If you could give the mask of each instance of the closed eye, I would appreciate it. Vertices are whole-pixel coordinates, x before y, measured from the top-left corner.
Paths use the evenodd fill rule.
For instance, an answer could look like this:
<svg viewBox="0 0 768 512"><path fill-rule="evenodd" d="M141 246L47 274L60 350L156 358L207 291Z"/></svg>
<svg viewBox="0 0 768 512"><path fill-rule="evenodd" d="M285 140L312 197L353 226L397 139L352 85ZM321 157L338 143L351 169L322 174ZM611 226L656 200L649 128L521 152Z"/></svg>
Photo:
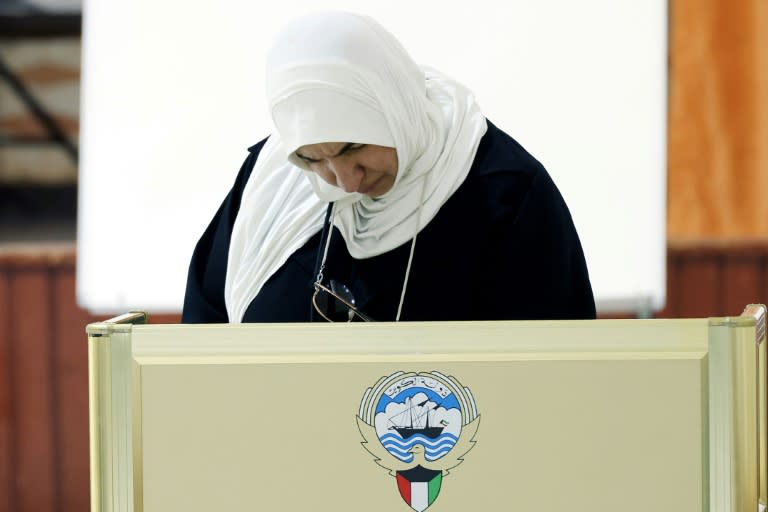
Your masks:
<svg viewBox="0 0 768 512"><path fill-rule="evenodd" d="M338 156L359 150L366 146L366 144L350 143L348 143L338 152L336 156Z"/></svg>
<svg viewBox="0 0 768 512"><path fill-rule="evenodd" d="M310 158L306 156L304 156L298 153L295 153L297 157L304 161L308 163L315 163L319 162L319 160Z"/></svg>
<svg viewBox="0 0 768 512"><path fill-rule="evenodd" d="M367 144L355 143L347 143L334 155L331 157L333 158L348 154L359 150L365 147ZM317 163L321 160L309 157L296 152L295 155L299 158L307 163Z"/></svg>

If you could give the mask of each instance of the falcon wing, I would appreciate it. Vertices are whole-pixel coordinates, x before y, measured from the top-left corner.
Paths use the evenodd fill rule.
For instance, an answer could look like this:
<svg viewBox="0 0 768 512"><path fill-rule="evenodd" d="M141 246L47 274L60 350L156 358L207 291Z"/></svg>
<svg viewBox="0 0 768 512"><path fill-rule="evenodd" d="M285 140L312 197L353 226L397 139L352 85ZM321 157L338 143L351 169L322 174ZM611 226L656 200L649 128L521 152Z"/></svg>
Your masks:
<svg viewBox="0 0 768 512"><path fill-rule="evenodd" d="M359 431L364 440L361 444L365 450L369 452L374 457L374 461L380 466L388 470L391 476L396 476L395 471L403 471L411 468L414 466L413 462L406 463L398 459L389 453L379 441L378 436L374 427L366 423L358 416L356 418Z"/></svg>

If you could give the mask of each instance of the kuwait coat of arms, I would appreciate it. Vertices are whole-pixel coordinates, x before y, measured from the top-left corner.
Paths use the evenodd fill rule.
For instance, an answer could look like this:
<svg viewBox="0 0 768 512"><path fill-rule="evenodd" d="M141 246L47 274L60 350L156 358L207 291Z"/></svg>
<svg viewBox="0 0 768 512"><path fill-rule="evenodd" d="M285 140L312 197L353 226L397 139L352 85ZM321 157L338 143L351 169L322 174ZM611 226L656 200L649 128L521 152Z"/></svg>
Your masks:
<svg viewBox="0 0 768 512"><path fill-rule="evenodd" d="M463 457L474 445L480 419L472 393L453 377L434 371L423 373L397 372L381 379L364 393L357 418L358 427L363 438L362 446L373 456L376 463L387 470L395 478L400 495L412 509L421 512L434 503L440 491L443 478L463 461Z"/></svg>

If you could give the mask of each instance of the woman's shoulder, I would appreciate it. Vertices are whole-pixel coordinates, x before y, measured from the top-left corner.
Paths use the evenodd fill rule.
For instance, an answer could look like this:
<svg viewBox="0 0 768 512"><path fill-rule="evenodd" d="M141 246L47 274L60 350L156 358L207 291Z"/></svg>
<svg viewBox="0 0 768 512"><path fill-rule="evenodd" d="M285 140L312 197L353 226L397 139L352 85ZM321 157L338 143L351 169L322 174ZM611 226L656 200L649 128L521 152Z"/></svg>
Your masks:
<svg viewBox="0 0 768 512"><path fill-rule="evenodd" d="M477 214L494 218L500 215L508 215L519 210L531 190L551 180L541 163L513 138L488 121L488 129L481 140L470 171L456 199L462 202L468 201L475 205Z"/></svg>
<svg viewBox="0 0 768 512"><path fill-rule="evenodd" d="M544 209L565 210L565 202L556 185L542 164L512 137L488 121L488 130L481 141L467 179L462 186L461 202L476 205L477 214L488 219L509 218L517 218L524 207L532 201Z"/></svg>
<svg viewBox="0 0 768 512"><path fill-rule="evenodd" d="M527 175L532 178L538 173L544 171L542 164L525 149L519 142L488 120L488 128L481 140L469 175L474 177L513 173Z"/></svg>

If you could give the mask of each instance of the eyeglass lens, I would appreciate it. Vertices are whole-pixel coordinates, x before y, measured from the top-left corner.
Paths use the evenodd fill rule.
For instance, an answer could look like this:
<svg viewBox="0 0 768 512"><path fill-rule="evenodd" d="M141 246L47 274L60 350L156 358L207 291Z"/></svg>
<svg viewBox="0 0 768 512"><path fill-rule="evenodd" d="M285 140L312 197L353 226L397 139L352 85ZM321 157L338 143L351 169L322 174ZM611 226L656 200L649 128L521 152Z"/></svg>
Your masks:
<svg viewBox="0 0 768 512"><path fill-rule="evenodd" d="M334 280L330 280L328 288L337 296L343 300L340 300L332 295L327 293L320 293L317 298L318 305L326 314L331 321L338 322L348 322L353 320L355 316L354 311L346 304L341 301L345 301L354 307L356 305L354 296L349 288L345 285Z"/></svg>

